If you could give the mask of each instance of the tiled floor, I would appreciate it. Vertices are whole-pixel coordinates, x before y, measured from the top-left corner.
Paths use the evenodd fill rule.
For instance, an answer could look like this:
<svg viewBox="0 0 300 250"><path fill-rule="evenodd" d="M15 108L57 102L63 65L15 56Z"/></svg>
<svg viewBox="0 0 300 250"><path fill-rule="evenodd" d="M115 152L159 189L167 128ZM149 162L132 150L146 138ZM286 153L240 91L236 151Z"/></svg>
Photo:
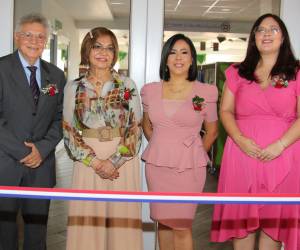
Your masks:
<svg viewBox="0 0 300 250"><path fill-rule="evenodd" d="M52 200L51 203L48 226L48 236L47 240L48 250L65 250L66 242L66 234L67 212L67 201ZM200 205L198 209L195 220L193 230L193 234L195 242L195 250L227 250L232 249L231 243L223 244L209 243L209 235L212 211L212 205ZM65 150L63 149L57 151L57 188L69 188L71 183L72 171L72 161L69 159ZM216 177L214 176L208 175L205 190L207 192L215 192L217 184ZM131 250L129 249L119 249L122 250Z"/></svg>
<svg viewBox="0 0 300 250"><path fill-rule="evenodd" d="M209 241L210 235L210 231L211 221L213 209L213 205L199 205L197 211L193 226L193 236L194 240L195 250L229 250L233 249L231 242L225 243L212 243ZM207 177L204 192L216 192L217 188L217 180L216 176L208 174Z"/></svg>
<svg viewBox="0 0 300 250"><path fill-rule="evenodd" d="M48 225L47 250L66 250L66 235L67 213L67 202L59 200L52 200L51 203L49 217ZM57 188L68 188L71 186L72 170L72 162L69 158L65 150L61 149L56 153L57 165Z"/></svg>

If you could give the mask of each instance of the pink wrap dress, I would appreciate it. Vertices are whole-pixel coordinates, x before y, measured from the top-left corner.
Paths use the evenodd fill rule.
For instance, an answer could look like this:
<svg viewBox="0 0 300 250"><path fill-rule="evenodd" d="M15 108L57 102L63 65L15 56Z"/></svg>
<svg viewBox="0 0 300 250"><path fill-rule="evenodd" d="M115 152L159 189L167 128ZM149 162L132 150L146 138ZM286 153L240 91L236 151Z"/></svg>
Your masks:
<svg viewBox="0 0 300 250"><path fill-rule="evenodd" d="M244 136L252 139L262 148L278 140L291 126L297 118L297 99L300 94L300 72L298 72L296 80L288 82L288 87L276 88L270 84L266 89L262 89L259 84L252 82L240 77L236 68L230 66L226 72L227 86L235 98L235 118L238 126ZM229 136L225 145L220 174L218 189L218 193L244 193L263 194L300 193L300 141L297 141L284 150L280 156L271 161L263 162L249 157L243 153ZM227 204L225 205L216 205L214 211L211 236L212 241L222 242L234 238L242 238L260 228L268 235L275 240L284 242L285 250L293 250L300 249L299 226L299 205L283 205Z"/></svg>
<svg viewBox="0 0 300 250"><path fill-rule="evenodd" d="M174 105L178 109L174 112L170 112L166 109L165 102L162 98L162 83L151 83L144 86L141 91L144 112L148 112L153 128L153 132L147 147L143 153L142 158L146 163L146 177L149 191L156 192L202 192L206 176L206 167L208 159L206 151L204 150L202 140L199 133L201 129L203 121L213 122L217 120L216 102L217 100L217 88L211 85L195 82L191 91L185 100L178 104ZM181 229L191 228L197 204L157 203L150 203L150 215L152 219L172 228ZM196 95L205 99L204 107L201 112L193 109L192 98Z"/></svg>

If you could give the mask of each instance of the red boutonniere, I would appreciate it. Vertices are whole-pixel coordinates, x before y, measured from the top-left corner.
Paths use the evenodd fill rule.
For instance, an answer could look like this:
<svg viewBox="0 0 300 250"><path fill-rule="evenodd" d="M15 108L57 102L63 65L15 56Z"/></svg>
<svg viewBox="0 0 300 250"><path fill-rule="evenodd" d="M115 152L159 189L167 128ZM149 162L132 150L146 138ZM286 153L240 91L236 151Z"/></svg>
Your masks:
<svg viewBox="0 0 300 250"><path fill-rule="evenodd" d="M54 95L59 93L58 89L57 88L56 84L48 84L46 87L42 88L41 87L41 92L45 95L54 96Z"/></svg>
<svg viewBox="0 0 300 250"><path fill-rule="evenodd" d="M285 87L284 88L288 87L288 80L285 79L285 75L281 74L282 75L276 75L272 77L272 85L276 88L281 88Z"/></svg>
<svg viewBox="0 0 300 250"><path fill-rule="evenodd" d="M134 88L130 89L129 88L125 88L124 91L123 98L125 98L123 99L127 101L132 99L132 96L134 96L134 93L135 89Z"/></svg>
<svg viewBox="0 0 300 250"><path fill-rule="evenodd" d="M192 99L192 101L193 107L195 111L201 111L203 109L204 105L204 103L205 99L200 97L197 95L195 95Z"/></svg>

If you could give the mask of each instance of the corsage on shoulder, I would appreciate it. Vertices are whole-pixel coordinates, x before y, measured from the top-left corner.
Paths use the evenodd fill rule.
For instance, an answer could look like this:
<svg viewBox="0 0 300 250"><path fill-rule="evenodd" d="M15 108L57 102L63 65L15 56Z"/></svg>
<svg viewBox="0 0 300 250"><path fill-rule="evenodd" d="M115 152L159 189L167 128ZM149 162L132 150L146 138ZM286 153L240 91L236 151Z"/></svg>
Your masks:
<svg viewBox="0 0 300 250"><path fill-rule="evenodd" d="M285 87L284 88L288 87L288 80L286 80L286 78L284 74L278 74L280 75L276 75L272 77L272 86L274 86L276 88L281 88Z"/></svg>
<svg viewBox="0 0 300 250"><path fill-rule="evenodd" d="M200 97L197 95L195 95L192 99L192 101L193 107L195 111L200 111L204 108L205 102L204 104L205 99Z"/></svg>

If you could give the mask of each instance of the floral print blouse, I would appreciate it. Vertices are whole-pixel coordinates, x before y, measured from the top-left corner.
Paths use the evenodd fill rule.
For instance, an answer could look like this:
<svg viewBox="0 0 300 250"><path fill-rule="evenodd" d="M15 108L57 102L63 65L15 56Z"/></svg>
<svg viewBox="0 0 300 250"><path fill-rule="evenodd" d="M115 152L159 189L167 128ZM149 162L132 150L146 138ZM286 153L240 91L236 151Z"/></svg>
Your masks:
<svg viewBox="0 0 300 250"><path fill-rule="evenodd" d="M140 126L141 114L141 109L139 97L135 83L129 78L120 76L115 72L113 72L111 81L106 82L99 97L94 89L93 85L84 77L67 83L64 92L64 101L63 124L64 142L67 150L72 159L76 161L80 161L85 165L89 166L91 162L96 156L94 150L84 142L82 134L84 130L93 129L104 127L114 128L120 131L121 140L114 154L109 158L117 168L137 154L141 143L141 130Z"/></svg>

